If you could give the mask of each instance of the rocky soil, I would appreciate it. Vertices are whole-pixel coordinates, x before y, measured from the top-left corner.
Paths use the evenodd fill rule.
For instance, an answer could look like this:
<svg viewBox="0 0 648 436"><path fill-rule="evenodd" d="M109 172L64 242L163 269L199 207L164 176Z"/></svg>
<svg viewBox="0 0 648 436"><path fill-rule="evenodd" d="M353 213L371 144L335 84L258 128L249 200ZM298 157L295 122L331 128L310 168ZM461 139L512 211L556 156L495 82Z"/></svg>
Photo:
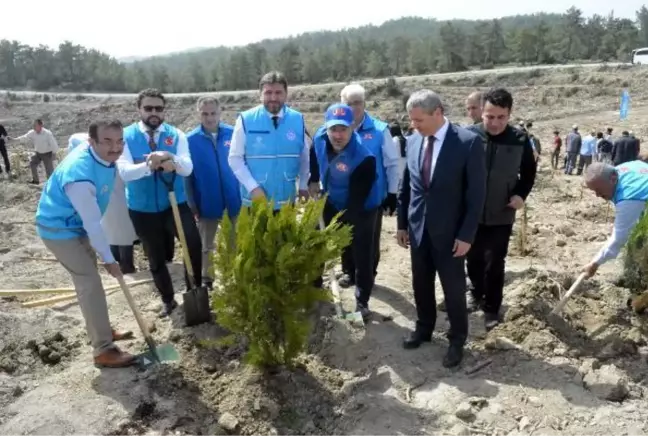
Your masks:
<svg viewBox="0 0 648 436"><path fill-rule="evenodd" d="M646 431L648 334L644 318L630 313L625 305L630 292L613 284L621 269L619 261L604 266L595 278L588 280L559 316L549 312L610 233L614 210L582 188L580 178L551 171L548 152L551 130L558 127L563 133L576 122L585 130L609 125L645 136L648 111L640 105L648 74L638 69L584 70L479 76L464 75L399 83L400 93L421 85L440 90L449 103L451 118L461 121L461 99L475 88L499 83L515 90L517 116L534 119L535 128L544 145L539 178L527 208L526 238L522 238L521 213L513 235L507 267L504 323L486 334L481 313L471 314L471 332L466 357L460 369L453 371L442 368L447 322L442 314L433 342L415 351L403 351L401 342L414 320L409 254L395 244L395 218L387 216L383 230L382 259L372 301L375 319L363 328L336 319L328 305L313 314L314 330L308 351L300 359L296 369L265 374L244 364L241 346L213 347L212 340L224 334L216 324L185 328L180 310L167 321L154 318L161 304L149 284L132 288L145 317L156 325L155 340L172 344L181 352L181 362L145 370L97 370L93 365L80 311L75 302L26 309L17 298L0 298L0 434L425 434L482 435L642 434ZM0 181L0 270L4 289L33 289L71 286L69 276L51 257L34 233L33 216L41 188L26 185L26 154L12 148L18 179ZM48 101L26 101L13 94L0 103L0 120L13 136L28 128L32 118L41 115L63 143L67 135L85 129L94 116L109 114L128 121L135 117L132 101L48 95ZM122 293L109 290L110 316L115 327L136 331L136 338L122 345L133 353L146 349ZM304 87L294 92L295 105L306 111L313 128L327 103L337 100L338 89L311 91ZM389 118L402 116L401 96L376 82L369 109ZM196 121L192 100L173 100L169 120L185 129ZM614 111L622 86L628 86L634 101L629 120L620 123ZM251 96L227 97L225 118L231 120L236 111L255 103ZM176 289L182 286L180 258L171 265ZM138 247L137 262L142 271L132 275L131 280L147 278L145 264ZM343 304L350 311L354 295L344 290Z"/></svg>

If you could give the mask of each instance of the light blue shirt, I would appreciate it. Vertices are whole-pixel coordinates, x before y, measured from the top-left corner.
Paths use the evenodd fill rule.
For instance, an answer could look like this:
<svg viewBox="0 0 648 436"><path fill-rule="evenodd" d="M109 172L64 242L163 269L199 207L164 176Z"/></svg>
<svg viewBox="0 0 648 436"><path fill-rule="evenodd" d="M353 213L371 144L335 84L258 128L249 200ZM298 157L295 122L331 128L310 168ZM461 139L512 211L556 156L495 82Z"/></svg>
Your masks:
<svg viewBox="0 0 648 436"><path fill-rule="evenodd" d="M599 265L617 257L621 250L628 240L632 230L640 218L646 206L646 202L639 200L625 200L616 204L615 209L615 216L613 232L603 248L599 252L593 260Z"/></svg>
<svg viewBox="0 0 648 436"><path fill-rule="evenodd" d="M586 135L582 140L580 152L581 155L588 156L595 154L596 150L597 140L594 136L590 135Z"/></svg>

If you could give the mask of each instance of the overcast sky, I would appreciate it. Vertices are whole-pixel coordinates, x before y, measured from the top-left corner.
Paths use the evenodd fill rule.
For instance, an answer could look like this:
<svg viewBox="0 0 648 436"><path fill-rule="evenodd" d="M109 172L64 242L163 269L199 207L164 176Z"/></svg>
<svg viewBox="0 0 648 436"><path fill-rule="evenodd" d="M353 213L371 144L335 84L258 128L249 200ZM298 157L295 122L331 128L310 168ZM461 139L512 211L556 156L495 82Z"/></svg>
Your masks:
<svg viewBox="0 0 648 436"><path fill-rule="evenodd" d="M486 2L481 0L446 1L410 0L403 2L387 3L382 7L376 7L378 0L332 1L285 0L281 1L262 0L229 1L189 0L148 2L139 0L109 0L100 2L75 0L2 0L2 21L0 25L0 39L14 39L32 45L44 44L55 47L62 41L67 40L106 52L116 57L157 55L197 47L211 47L221 45L242 45L267 38L288 36L315 30L332 30L380 23L401 16L432 17L441 20L456 18L473 19L486 19L509 15L539 12L563 12L572 4L582 10L586 16L596 13L607 15L613 8L616 16L634 19L636 11L646 0L623 0L616 2L605 0L575 0L568 2L557 0L544 0L540 2L504 0ZM267 5L278 4L275 8Z"/></svg>

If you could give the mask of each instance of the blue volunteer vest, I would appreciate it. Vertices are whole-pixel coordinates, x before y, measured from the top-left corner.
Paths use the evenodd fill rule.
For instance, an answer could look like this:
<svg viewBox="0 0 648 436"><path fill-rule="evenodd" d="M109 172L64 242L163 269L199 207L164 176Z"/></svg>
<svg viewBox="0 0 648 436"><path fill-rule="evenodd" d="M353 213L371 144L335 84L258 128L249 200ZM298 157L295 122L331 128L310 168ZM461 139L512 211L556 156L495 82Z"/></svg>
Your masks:
<svg viewBox="0 0 648 436"><path fill-rule="evenodd" d="M90 182L96 187L96 196L100 211L103 215L108 205L116 177L116 169L115 164L108 166L98 160L89 146L83 146L75 149L58 165L46 184L41 195L36 213L37 232L41 238L56 240L78 238L86 235L81 218L73 206L65 192L65 186L71 183L85 181Z"/></svg>
<svg viewBox="0 0 648 436"><path fill-rule="evenodd" d="M150 175L134 181L125 182L127 204L128 208L135 211L151 213L165 211L170 207L168 196L168 189L161 178L171 181L172 174L156 172ZM146 155L152 152L148 144L148 135L140 130L138 123L133 123L124 130L124 139L132 156L134 164L146 162ZM166 151L173 154L177 154L178 138L178 132L176 128L166 123L162 123L156 151ZM174 189L178 205L187 201L182 177L177 174L174 184Z"/></svg>
<svg viewBox="0 0 648 436"><path fill-rule="evenodd" d="M234 127L220 122L216 139L210 133L204 131L200 125L187 135L193 166L192 176L194 192L194 200L201 218L216 219L221 219L226 210L230 217L237 217L241 207L240 185L228 163L229 150Z"/></svg>
<svg viewBox="0 0 648 436"><path fill-rule="evenodd" d="M625 200L631 200L648 201L648 164L639 160L635 160L616 166L618 177L618 181L613 199L614 205Z"/></svg>
<svg viewBox="0 0 648 436"><path fill-rule="evenodd" d="M252 176L264 191L267 198L273 201L275 209L279 209L283 204L291 203L295 200L300 166L300 156L303 150L305 141L305 126L302 114L284 105L284 114L279 120L278 128L275 128L269 114L262 105L260 105L240 114L246 137L245 150L245 159ZM250 194L242 184L241 189L242 205L247 206L251 205L251 199Z"/></svg>
<svg viewBox="0 0 648 436"><path fill-rule="evenodd" d="M360 143L360 137L354 132L349 143L335 158L329 161L327 150L327 136L325 127L320 127L315 136L314 143L323 189L328 195L328 199L338 211L348 209L348 201L351 175L358 165L369 156L374 156L367 147ZM383 200L378 178L379 169L376 169L376 176L370 193L364 205L364 210L373 210L382 204Z"/></svg>
<svg viewBox="0 0 648 436"><path fill-rule="evenodd" d="M370 116L366 111L364 120L357 130L362 142L369 150L376 159L376 165L379 177L378 184L382 200L386 199L388 192L388 181L386 171L384 166L383 153L382 149L384 141L384 130L388 128L388 124Z"/></svg>

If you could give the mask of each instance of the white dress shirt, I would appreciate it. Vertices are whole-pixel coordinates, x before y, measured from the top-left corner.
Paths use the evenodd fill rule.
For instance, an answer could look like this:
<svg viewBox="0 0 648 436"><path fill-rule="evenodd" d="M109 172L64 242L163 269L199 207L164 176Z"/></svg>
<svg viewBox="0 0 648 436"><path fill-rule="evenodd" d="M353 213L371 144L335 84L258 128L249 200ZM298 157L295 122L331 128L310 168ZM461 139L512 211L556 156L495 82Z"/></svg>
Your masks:
<svg viewBox="0 0 648 436"><path fill-rule="evenodd" d="M40 133L38 133L33 129L21 136L12 139L21 142L31 141L34 147L35 152L41 154L50 152L55 153L58 151L59 147L55 138L51 131L45 128L42 128Z"/></svg>
<svg viewBox="0 0 648 436"><path fill-rule="evenodd" d="M383 158L383 165L386 175L388 189L388 193L396 194L398 191L399 182L401 174L400 167L401 158L400 153L400 146L396 144L388 128L385 128L382 133L383 137L383 142L381 147ZM365 120L364 118L356 128L356 131L360 130Z"/></svg>
<svg viewBox="0 0 648 436"><path fill-rule="evenodd" d="M646 206L646 201L630 200L624 200L615 205L615 215L614 226L612 234L604 246L595 257L593 261L599 265L617 257L623 247L626 243L632 230L640 218Z"/></svg>
<svg viewBox="0 0 648 436"><path fill-rule="evenodd" d="M89 137L88 133L80 132L81 133L76 133L70 136L68 143L67 153L71 152L74 149L78 146L84 143L88 142Z"/></svg>
<svg viewBox="0 0 648 436"><path fill-rule="evenodd" d="M97 194L95 185L91 182L87 181L80 181L67 184L64 188L65 193L82 220L83 227L87 234L91 245L105 263L115 263L115 260L111 252L109 243L103 229L101 221L102 215L97 199ZM97 161L105 165L111 165L99 157L90 146L90 151Z"/></svg>
<svg viewBox="0 0 648 436"><path fill-rule="evenodd" d="M438 131L434 135L435 138L434 143L434 147L432 157L430 176L430 181L431 183L434 173L439 154L443 146L444 141L449 127L449 121L444 116L444 123ZM428 137L425 137L423 146L420 155L419 160L420 168L422 168L423 161L426 149L430 146ZM419 134L418 138L423 137Z"/></svg>
<svg viewBox="0 0 648 436"><path fill-rule="evenodd" d="M228 162L234 174L238 180L246 189L249 192L259 187L259 183L253 178L245 159L246 136L241 117L239 116L235 123L232 136L229 153ZM299 190L306 190L308 187L308 182L310 175L310 169L309 164L311 139L304 133L304 146L300 156L299 183ZM284 115L284 108L276 115L281 119ZM274 116L266 111L269 117Z"/></svg>
<svg viewBox="0 0 648 436"><path fill-rule="evenodd" d="M136 180L152 175L153 171L151 170L146 162L134 163L132 156L127 143L125 143L123 152L117 162L118 170L121 177L124 182L128 182ZM178 136L177 149L173 159L176 169L177 175L185 177L189 176L193 169L188 143L185 133L176 128ZM137 127L148 137L149 128L140 121ZM154 137L155 143L159 142L161 126L155 129Z"/></svg>

